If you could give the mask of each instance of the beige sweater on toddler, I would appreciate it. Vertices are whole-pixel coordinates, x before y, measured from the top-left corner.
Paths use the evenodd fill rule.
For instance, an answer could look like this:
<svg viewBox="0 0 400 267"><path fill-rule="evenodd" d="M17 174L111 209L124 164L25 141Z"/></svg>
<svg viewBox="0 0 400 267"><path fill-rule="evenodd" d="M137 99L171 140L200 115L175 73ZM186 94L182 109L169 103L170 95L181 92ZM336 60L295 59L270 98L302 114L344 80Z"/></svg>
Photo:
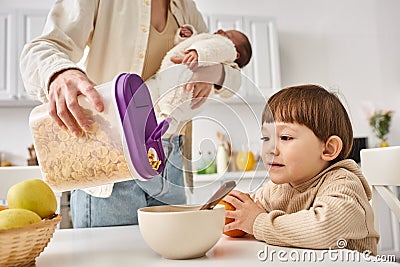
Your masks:
<svg viewBox="0 0 400 267"><path fill-rule="evenodd" d="M297 186L292 186L288 184L275 184L270 181L252 196L261 203L267 212L259 215L254 222L253 229L255 238L272 245L314 249L336 249L338 240L346 240L347 244L346 248L362 252L369 249L373 255L377 255L377 243L380 235L374 230L374 215L369 201L371 197L371 191L357 164L352 160L347 159L336 163L326 169L315 177Z"/></svg>

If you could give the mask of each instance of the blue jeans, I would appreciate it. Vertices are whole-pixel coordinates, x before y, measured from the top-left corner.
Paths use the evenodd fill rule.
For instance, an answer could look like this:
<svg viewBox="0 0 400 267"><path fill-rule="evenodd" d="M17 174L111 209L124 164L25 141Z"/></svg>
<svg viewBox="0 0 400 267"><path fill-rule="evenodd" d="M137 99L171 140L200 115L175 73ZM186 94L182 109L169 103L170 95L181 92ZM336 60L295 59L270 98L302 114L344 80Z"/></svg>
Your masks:
<svg viewBox="0 0 400 267"><path fill-rule="evenodd" d="M107 198L102 198L94 197L81 190L75 190L71 192L71 199L70 201L73 227L77 228L109 226L138 224L137 211L140 207L171 204L186 204L186 199L182 167L182 136L172 136L171 138L163 139L163 146L167 159L166 165L162 173L148 181L131 180L117 183L114 184L112 195Z"/></svg>

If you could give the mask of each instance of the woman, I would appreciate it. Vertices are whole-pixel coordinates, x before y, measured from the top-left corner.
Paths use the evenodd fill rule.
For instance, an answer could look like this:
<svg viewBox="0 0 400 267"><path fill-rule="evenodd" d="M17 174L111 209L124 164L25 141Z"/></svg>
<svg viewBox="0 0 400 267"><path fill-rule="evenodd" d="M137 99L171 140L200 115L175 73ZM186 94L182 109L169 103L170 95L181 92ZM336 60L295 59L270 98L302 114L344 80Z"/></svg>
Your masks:
<svg viewBox="0 0 400 267"><path fill-rule="evenodd" d="M165 53L172 48L175 32L182 24L192 24L200 33L207 30L201 15L192 0L126 0L104 1L65 0L56 1L50 12L42 35L24 46L21 56L21 73L27 91L42 101L50 104L49 113L56 122L78 136L84 131L90 129L90 118L86 117L77 101L77 96L84 94L98 111L102 111L104 107L100 96L93 86L112 80L118 74L124 72L140 74L144 80L152 76L158 69ZM163 143L168 159L164 172L150 181L140 182L134 180L82 190L76 190L71 193L71 208L74 227L89 227L114 225L137 224L137 209L144 206L167 204L181 204L186 202L182 168L182 145L184 136L177 134L164 138ZM212 83L233 89L239 88L241 78L231 69L218 64L207 68L200 68L194 74L191 81L187 86L193 88L194 108L202 104L212 89ZM83 67L77 66L87 47L88 53ZM191 132L185 136L191 141Z"/></svg>

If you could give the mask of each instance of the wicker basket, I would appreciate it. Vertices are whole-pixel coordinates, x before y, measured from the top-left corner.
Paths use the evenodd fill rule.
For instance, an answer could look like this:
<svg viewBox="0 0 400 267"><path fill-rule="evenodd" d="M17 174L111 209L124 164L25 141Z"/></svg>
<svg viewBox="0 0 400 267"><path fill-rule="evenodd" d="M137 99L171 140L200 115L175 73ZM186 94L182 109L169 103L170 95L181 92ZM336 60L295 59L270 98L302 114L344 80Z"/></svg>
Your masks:
<svg viewBox="0 0 400 267"><path fill-rule="evenodd" d="M61 215L57 215L50 219L45 219L40 222L22 227L4 230L0 230L0 266L35 266L35 260L47 245L52 237L57 225L61 219Z"/></svg>

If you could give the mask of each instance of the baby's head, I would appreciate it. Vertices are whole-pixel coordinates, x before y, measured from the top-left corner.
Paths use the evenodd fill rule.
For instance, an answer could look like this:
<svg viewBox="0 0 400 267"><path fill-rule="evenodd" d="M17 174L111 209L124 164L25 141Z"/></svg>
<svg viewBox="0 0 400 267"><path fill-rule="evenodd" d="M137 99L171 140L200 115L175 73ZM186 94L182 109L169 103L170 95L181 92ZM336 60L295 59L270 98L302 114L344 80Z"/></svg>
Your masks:
<svg viewBox="0 0 400 267"><path fill-rule="evenodd" d="M283 89L270 97L267 104L264 109L262 117L263 124L293 124L308 128L316 137L316 142L321 141L322 146L329 146L329 142L334 138L334 142L338 143L337 153L326 161L331 164L347 158L352 147L353 137L352 125L346 110L339 99L338 96L317 85L302 85ZM295 153L304 153L302 150Z"/></svg>
<svg viewBox="0 0 400 267"><path fill-rule="evenodd" d="M231 30L225 31L220 29L214 34L218 34L223 36L231 40L234 44L236 48L237 52L237 57L235 61L235 63L237 63L240 68L242 68L248 64L251 58L252 54L252 50L251 45L246 35L239 31L235 30Z"/></svg>

